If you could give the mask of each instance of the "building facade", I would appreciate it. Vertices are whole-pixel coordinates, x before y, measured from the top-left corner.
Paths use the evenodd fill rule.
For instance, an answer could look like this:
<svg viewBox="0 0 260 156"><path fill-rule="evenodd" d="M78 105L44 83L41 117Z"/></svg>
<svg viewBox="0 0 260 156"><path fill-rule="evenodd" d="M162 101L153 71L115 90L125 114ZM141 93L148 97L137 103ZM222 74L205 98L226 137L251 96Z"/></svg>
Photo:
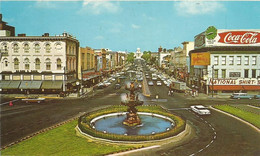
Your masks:
<svg viewBox="0 0 260 156"><path fill-rule="evenodd" d="M194 86L201 91L207 93L223 93L244 92L256 94L260 92L260 30L218 30L214 27L210 27L205 31L195 37L195 50L190 51L191 65L191 75L190 75L193 86Z"/></svg>
<svg viewBox="0 0 260 156"><path fill-rule="evenodd" d="M5 92L28 92L32 93L35 92L39 93L48 92L63 92L72 90L75 85L77 77L77 61L79 50L79 43L77 39L66 33L58 36L50 36L47 32L42 36L26 36L25 34L11 37L9 36L0 37L0 48L2 53L0 69L0 78L1 82L6 84L1 85L1 90Z"/></svg>

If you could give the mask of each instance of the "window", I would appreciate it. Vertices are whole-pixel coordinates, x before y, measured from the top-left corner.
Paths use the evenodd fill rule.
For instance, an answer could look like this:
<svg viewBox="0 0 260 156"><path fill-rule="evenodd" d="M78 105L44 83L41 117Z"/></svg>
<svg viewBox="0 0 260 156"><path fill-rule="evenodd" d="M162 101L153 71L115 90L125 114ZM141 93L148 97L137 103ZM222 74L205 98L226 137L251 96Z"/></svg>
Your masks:
<svg viewBox="0 0 260 156"><path fill-rule="evenodd" d="M249 65L249 56L245 56L245 65Z"/></svg>
<svg viewBox="0 0 260 156"><path fill-rule="evenodd" d="M46 53L50 53L50 48L51 50L50 44L46 44Z"/></svg>
<svg viewBox="0 0 260 156"><path fill-rule="evenodd" d="M51 62L49 58L47 58L46 61L46 70L51 70Z"/></svg>
<svg viewBox="0 0 260 156"><path fill-rule="evenodd" d="M229 65L234 65L234 56L229 56Z"/></svg>
<svg viewBox="0 0 260 156"><path fill-rule="evenodd" d="M218 59L219 57L218 56L214 56L214 65L218 65Z"/></svg>
<svg viewBox="0 0 260 156"><path fill-rule="evenodd" d="M39 53L40 51L40 45L39 44L35 44L35 53Z"/></svg>
<svg viewBox="0 0 260 156"><path fill-rule="evenodd" d="M8 60L6 58L2 61L4 62L4 66L7 67L8 67Z"/></svg>
<svg viewBox="0 0 260 156"><path fill-rule="evenodd" d="M4 53L8 53L8 48L6 43L3 44L3 49L2 49Z"/></svg>
<svg viewBox="0 0 260 156"><path fill-rule="evenodd" d="M222 56L222 63L220 64L225 65L226 65L226 56Z"/></svg>
<svg viewBox="0 0 260 156"><path fill-rule="evenodd" d="M215 69L214 72L214 78L218 78L218 69Z"/></svg>
<svg viewBox="0 0 260 156"><path fill-rule="evenodd" d="M237 65L241 65L241 56L237 56Z"/></svg>
<svg viewBox="0 0 260 156"><path fill-rule="evenodd" d="M19 50L18 44L14 44L13 49L14 49L14 53L18 53L18 48Z"/></svg>
<svg viewBox="0 0 260 156"><path fill-rule="evenodd" d="M248 68L247 70L246 68L244 71L244 78L248 78L249 72Z"/></svg>
<svg viewBox="0 0 260 156"><path fill-rule="evenodd" d="M256 59L257 57L256 56L252 56L252 65L256 65Z"/></svg>
<svg viewBox="0 0 260 156"><path fill-rule="evenodd" d="M35 60L35 69L38 70L40 69L40 60L41 59L37 58Z"/></svg>
<svg viewBox="0 0 260 156"><path fill-rule="evenodd" d="M19 61L16 57L14 60L14 69L18 70L19 68Z"/></svg>
<svg viewBox="0 0 260 156"><path fill-rule="evenodd" d="M24 51L25 53L29 53L29 46L30 45L26 44L24 46Z"/></svg>
<svg viewBox="0 0 260 156"><path fill-rule="evenodd" d="M222 78L226 78L226 69L222 69Z"/></svg>
<svg viewBox="0 0 260 156"><path fill-rule="evenodd" d="M57 70L61 70L61 59L58 58L57 61Z"/></svg>
<svg viewBox="0 0 260 156"><path fill-rule="evenodd" d="M29 70L30 65L29 64L29 59L27 58L25 58L24 62L25 66L25 70Z"/></svg>
<svg viewBox="0 0 260 156"><path fill-rule="evenodd" d="M252 78L256 78L256 69L252 69Z"/></svg>

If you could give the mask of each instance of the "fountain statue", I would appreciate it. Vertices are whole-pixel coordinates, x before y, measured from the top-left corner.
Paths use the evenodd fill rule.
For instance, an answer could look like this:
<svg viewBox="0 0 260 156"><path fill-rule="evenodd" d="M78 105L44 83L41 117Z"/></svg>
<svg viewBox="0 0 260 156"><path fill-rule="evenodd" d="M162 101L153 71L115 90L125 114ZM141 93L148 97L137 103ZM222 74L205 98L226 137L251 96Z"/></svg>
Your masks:
<svg viewBox="0 0 260 156"><path fill-rule="evenodd" d="M127 99L126 101L122 101L121 104L130 107L127 110L126 118L123 122L123 124L129 126L133 126L140 125L141 123L141 121L138 115L137 114L137 109L135 107L143 104L143 101L139 101L138 96L139 95L135 95L135 91L139 88L135 87L134 82L131 82L130 86L129 88L126 84L125 89L130 91L130 95L127 94Z"/></svg>

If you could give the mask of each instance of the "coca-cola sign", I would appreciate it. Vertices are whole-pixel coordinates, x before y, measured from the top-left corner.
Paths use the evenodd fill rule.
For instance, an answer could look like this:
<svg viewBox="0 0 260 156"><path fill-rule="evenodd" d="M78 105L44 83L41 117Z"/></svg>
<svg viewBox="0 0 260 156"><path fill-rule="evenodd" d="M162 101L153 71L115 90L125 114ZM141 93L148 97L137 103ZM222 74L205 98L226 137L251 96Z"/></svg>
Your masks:
<svg viewBox="0 0 260 156"><path fill-rule="evenodd" d="M218 34L220 38L218 41L219 43L230 44L245 44L247 45L260 43L260 33L252 31L228 31L230 32L226 32L218 33Z"/></svg>

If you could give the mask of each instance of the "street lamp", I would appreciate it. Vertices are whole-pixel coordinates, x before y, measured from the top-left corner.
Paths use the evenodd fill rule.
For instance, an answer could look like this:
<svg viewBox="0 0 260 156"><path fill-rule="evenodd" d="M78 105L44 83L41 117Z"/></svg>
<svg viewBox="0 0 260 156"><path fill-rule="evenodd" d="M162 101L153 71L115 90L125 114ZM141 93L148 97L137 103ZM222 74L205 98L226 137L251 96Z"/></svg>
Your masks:
<svg viewBox="0 0 260 156"><path fill-rule="evenodd" d="M214 81L213 83L214 77L214 65L212 65L212 97L213 99L213 94L214 90L213 92Z"/></svg>

